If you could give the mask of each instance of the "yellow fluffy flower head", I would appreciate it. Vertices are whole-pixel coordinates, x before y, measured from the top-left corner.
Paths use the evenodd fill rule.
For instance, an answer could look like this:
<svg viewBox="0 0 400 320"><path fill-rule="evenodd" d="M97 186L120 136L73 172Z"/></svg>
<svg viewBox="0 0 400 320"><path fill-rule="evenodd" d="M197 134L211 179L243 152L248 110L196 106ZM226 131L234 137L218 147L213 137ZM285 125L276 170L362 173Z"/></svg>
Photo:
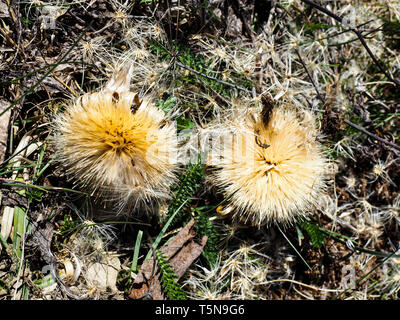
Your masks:
<svg viewBox="0 0 400 320"><path fill-rule="evenodd" d="M113 76L104 89L99 92L85 94L72 104L68 105L65 111L57 116L54 122L55 133L54 141L59 161L66 167L67 173L78 181L82 181L99 195L107 199L117 199L136 204L156 198L165 197L168 193L168 189L175 179L174 171L176 167L176 150L177 142L175 125L167 120L163 111L153 105L146 99L140 99L138 94L129 91L129 85L133 67L125 67Z"/></svg>

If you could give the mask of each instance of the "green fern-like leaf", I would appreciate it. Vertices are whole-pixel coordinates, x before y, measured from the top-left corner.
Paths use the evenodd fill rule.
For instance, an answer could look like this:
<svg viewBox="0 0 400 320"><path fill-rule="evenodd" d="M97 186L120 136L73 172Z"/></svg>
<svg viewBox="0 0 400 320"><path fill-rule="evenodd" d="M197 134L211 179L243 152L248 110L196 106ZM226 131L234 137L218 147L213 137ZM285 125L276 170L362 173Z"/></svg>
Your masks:
<svg viewBox="0 0 400 320"><path fill-rule="evenodd" d="M326 239L326 235L322 232L321 231L317 225L307 220L303 220L300 224L300 225L304 231L305 230L310 237L313 246L318 249L323 245Z"/></svg>
<svg viewBox="0 0 400 320"><path fill-rule="evenodd" d="M167 219L178 210L187 199L189 199L181 209L179 215L178 213L172 222L170 226L176 225L182 218L189 207L191 202L191 198L193 198L199 189L201 185L201 181L203 178L203 166L199 160L197 163L188 165L186 171L179 177L179 181L172 189L175 195L174 198L169 205Z"/></svg>
<svg viewBox="0 0 400 320"><path fill-rule="evenodd" d="M155 250L156 255L158 263L161 279L161 284L164 292L170 300L186 300L187 298L186 294L178 283L176 282L177 276L173 270L169 262L165 257L159 250Z"/></svg>
<svg viewBox="0 0 400 320"><path fill-rule="evenodd" d="M202 255L207 261L210 266L214 265L216 263L219 256L219 253L217 249L217 245L219 240L219 236L213 222L209 219L210 215L209 212L204 211L199 208L196 208L195 211L197 213L194 218L196 222L196 229L199 236L201 237L205 235L208 237L207 242L203 250Z"/></svg>

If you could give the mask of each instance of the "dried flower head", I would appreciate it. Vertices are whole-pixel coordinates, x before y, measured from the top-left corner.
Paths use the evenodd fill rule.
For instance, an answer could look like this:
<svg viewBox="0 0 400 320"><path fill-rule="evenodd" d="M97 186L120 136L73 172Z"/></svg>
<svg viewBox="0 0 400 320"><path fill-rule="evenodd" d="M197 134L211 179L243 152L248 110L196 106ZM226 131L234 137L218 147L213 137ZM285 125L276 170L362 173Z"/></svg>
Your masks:
<svg viewBox="0 0 400 320"><path fill-rule="evenodd" d="M133 67L123 69L115 74L102 91L84 95L66 108L65 112L57 116L54 122L54 127L57 133L53 139L59 160L67 169L67 173L74 178L83 182L103 197L114 200L122 200L124 205L130 203L135 205L154 198L165 197L168 193L168 189L174 180L174 170L176 166L176 129L174 124L169 122L165 117L164 112L153 105L146 99L141 100L137 94L129 91L129 85Z"/></svg>
<svg viewBox="0 0 400 320"><path fill-rule="evenodd" d="M314 116L308 112L304 112L303 119L299 120L299 113L281 108L274 108L266 113L265 108L261 114L252 113L244 121L239 117L224 126L232 132L223 134L223 151L218 153L211 164L217 168L211 179L216 186L221 187L230 205L236 208L234 215L243 220L257 226L267 223L274 222L286 224L294 221L297 216L306 214L308 210L316 203L320 193L324 188L324 174L326 170L327 162L317 140L317 130L314 123Z"/></svg>
<svg viewBox="0 0 400 320"><path fill-rule="evenodd" d="M392 160L388 157L385 162L379 159L377 161L374 165L371 171L367 176L370 179L369 182L374 182L380 179L391 184L391 185L395 186L395 184L392 180L389 173L389 169L392 164L396 161L397 161L397 158Z"/></svg>

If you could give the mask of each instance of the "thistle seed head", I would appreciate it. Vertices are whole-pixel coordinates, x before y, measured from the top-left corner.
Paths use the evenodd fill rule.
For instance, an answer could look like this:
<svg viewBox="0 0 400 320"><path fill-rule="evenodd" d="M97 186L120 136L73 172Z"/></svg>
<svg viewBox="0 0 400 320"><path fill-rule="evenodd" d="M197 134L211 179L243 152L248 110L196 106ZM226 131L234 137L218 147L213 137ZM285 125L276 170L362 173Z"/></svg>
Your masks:
<svg viewBox="0 0 400 320"><path fill-rule="evenodd" d="M252 113L250 117L244 120L237 119L224 126L232 128L233 135L227 135L222 139L229 142L224 144L222 152L213 159L218 159L214 164L217 169L210 179L215 185L221 187L230 205L236 208L234 215L240 219L257 226L267 223L275 222L286 224L292 222L299 216L305 215L317 202L318 198L324 187L324 175L327 165L327 161L317 140L317 130L314 124L314 118L308 111L301 120L297 112L280 108L274 108L269 115L267 124L264 120L263 113L259 114Z"/></svg>
<svg viewBox="0 0 400 320"><path fill-rule="evenodd" d="M166 119L163 111L151 104L149 100L139 98L138 94L129 91L129 84L132 68L128 67L117 73L101 91L84 95L75 102L68 105L65 111L57 116L54 122L54 127L56 134L53 140L56 148L58 159L66 169L68 174L76 180L82 181L93 190L107 199L121 199L125 202L138 202L167 196L169 186L173 183L175 178L174 171L176 167L176 146L177 142L175 125Z"/></svg>

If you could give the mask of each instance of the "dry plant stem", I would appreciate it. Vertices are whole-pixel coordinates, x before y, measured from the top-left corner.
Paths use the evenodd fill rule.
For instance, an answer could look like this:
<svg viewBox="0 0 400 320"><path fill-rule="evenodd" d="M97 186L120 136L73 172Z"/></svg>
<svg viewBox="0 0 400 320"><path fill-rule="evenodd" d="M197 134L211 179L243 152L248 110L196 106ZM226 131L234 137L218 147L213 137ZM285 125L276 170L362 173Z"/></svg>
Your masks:
<svg viewBox="0 0 400 320"><path fill-rule="evenodd" d="M364 128L346 119L342 120L348 125L369 136L376 140L385 144L395 149L400 151L400 146L396 144L386 140L370 132ZM295 49L296 53L297 54L302 65L306 71L307 74L310 80L313 85L318 97L321 102L325 105L325 100L319 92L319 91L305 64L299 53L297 49ZM324 110L323 110L319 110L317 111L324 112Z"/></svg>
<svg viewBox="0 0 400 320"><path fill-rule="evenodd" d="M20 52L21 56L22 54L25 59L26 57L26 55L18 45L14 42L12 38L10 38L6 32L1 28L0 27L0 32L6 39L10 44L16 48L17 52Z"/></svg>
<svg viewBox="0 0 400 320"><path fill-rule="evenodd" d="M72 88L67 85L64 81L54 74L52 74L53 78L65 87L74 97L78 97L78 95Z"/></svg>
<svg viewBox="0 0 400 320"><path fill-rule="evenodd" d="M374 139L387 145L395 149L400 151L400 146L384 139L368 131L364 128L358 125L353 123L350 121L346 119L345 118L344 122L349 125L358 130L368 135Z"/></svg>
<svg viewBox="0 0 400 320"><path fill-rule="evenodd" d="M212 80L230 87L243 91L250 93L252 92L244 88L234 84L218 79L202 73L193 69L190 67L184 64L177 61L175 61L175 64L182 68L189 70L191 72L201 76L210 80Z"/></svg>
<svg viewBox="0 0 400 320"><path fill-rule="evenodd" d="M295 51L297 55L298 56L301 63L307 74L307 75L316 91L317 95L321 102L322 101L324 105L325 104L325 100L321 95L316 85L307 68L298 50L296 48Z"/></svg>
<svg viewBox="0 0 400 320"><path fill-rule="evenodd" d="M17 18L15 24L18 25L17 30L18 35L17 36L17 46L19 50L19 52L20 50L26 59L28 57L24 50L23 46L21 44L22 26L21 20L21 16L17 14ZM17 12L20 12L20 1L16 2L14 2L13 5ZM16 52L13 59L11 63L13 63L15 60L17 56L17 52Z"/></svg>
<svg viewBox="0 0 400 320"><path fill-rule="evenodd" d="M244 30L252 40L254 43L254 36L252 32L250 27L247 22L240 7L240 4L238 0L234 0L233 2L232 0L232 8L241 21L243 25Z"/></svg>
<svg viewBox="0 0 400 320"><path fill-rule="evenodd" d="M306 284L295 280L289 279L276 279L274 280L266 281L259 284L260 285L266 285L278 282L288 282L302 286L318 291L330 292L334 292L336 293L340 290L334 289L332 289L320 288L309 285Z"/></svg>
<svg viewBox="0 0 400 320"><path fill-rule="evenodd" d="M400 82L396 79L392 78L392 76L383 68L381 64L372 52L365 41L364 37L362 35L361 31L357 28L355 28L349 29L355 33L373 61L378 67L382 73L399 88L400 88ZM305 3L306 3L324 13L341 23L343 19L329 10L309 0L300 0Z"/></svg>
<svg viewBox="0 0 400 320"><path fill-rule="evenodd" d="M16 25L18 25L17 30L18 35L17 36L17 43L14 42L12 38L10 38L7 34L7 32L4 32L2 28L0 28L0 31L7 40L9 42L13 45L16 49L14 57L10 63L10 64L14 63L15 60L18 54L18 52L20 53L24 62L25 62L25 58L28 58L27 54L24 51L22 46L21 45L21 22L19 14L17 19L17 17L14 11L14 7L18 13L19 11L20 3L18 0L17 4L15 2L8 0L6 0L8 9L9 12L13 22ZM2 21L4 26L5 25L4 21ZM18 8L15 6L18 5Z"/></svg>
<svg viewBox="0 0 400 320"><path fill-rule="evenodd" d="M261 71L261 54L257 52L255 64L256 64L254 72L257 74L257 84L255 87L253 91L253 97L254 99L257 93L257 95L261 94L261 89L263 78L263 74ZM256 40L252 30L251 29L240 8L240 5L238 1L234 1L233 9L234 9L236 13L239 17L242 22L245 31L251 39L251 40L254 46L255 40ZM253 16L254 14L254 6L253 8Z"/></svg>

